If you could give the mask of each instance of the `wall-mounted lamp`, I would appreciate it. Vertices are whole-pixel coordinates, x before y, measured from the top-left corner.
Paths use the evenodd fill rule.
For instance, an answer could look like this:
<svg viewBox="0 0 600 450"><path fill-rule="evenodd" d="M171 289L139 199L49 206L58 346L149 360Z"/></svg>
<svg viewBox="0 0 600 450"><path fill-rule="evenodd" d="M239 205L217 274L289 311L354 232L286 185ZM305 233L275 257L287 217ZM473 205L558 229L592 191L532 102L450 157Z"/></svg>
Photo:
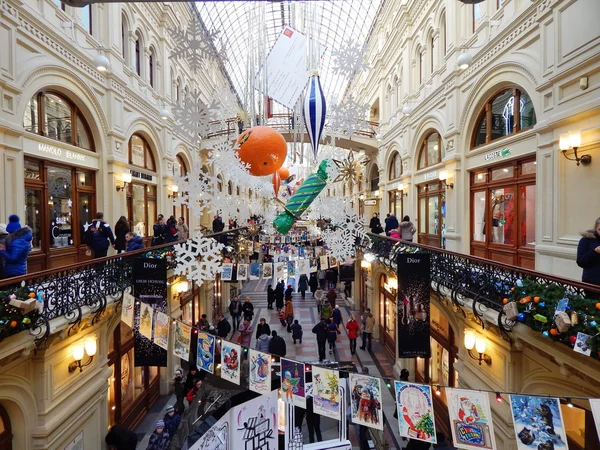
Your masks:
<svg viewBox="0 0 600 450"><path fill-rule="evenodd" d="M189 290L189 285L188 281L184 279L184 280L179 281L175 287L175 299L180 300L183 295Z"/></svg>
<svg viewBox="0 0 600 450"><path fill-rule="evenodd" d="M363 259L362 261L361 259L361 268L368 270L372 269L371 268L371 264L370 262Z"/></svg>
<svg viewBox="0 0 600 450"><path fill-rule="evenodd" d="M374 261L375 261L376 257L373 253L365 253L364 256L364 260L370 263Z"/></svg>
<svg viewBox="0 0 600 450"><path fill-rule="evenodd" d="M465 70L472 65L473 59L472 55L470 53L466 52L461 52L463 53L460 53L457 59L457 64L460 70Z"/></svg>
<svg viewBox="0 0 600 450"><path fill-rule="evenodd" d="M438 179L443 182L446 188L451 189L455 186L453 182L449 182L449 180L452 181L452 178L450 178L449 172L445 170L441 171L440 171Z"/></svg>
<svg viewBox="0 0 600 450"><path fill-rule="evenodd" d="M365 194L360 194L359 196L359 200L365 200Z"/></svg>
<svg viewBox="0 0 600 450"><path fill-rule="evenodd" d="M466 329L464 337L464 345L468 352L469 356L473 359L478 361L481 366L483 361L488 365L491 365L492 361L491 357L485 354L486 346L486 340L484 336L478 335L475 331L471 329ZM479 355L477 358L472 352L474 347Z"/></svg>
<svg viewBox="0 0 600 450"><path fill-rule="evenodd" d="M168 190L170 193L168 194L168 198L173 198L175 193L177 193L179 188L177 185L171 185Z"/></svg>
<svg viewBox="0 0 600 450"><path fill-rule="evenodd" d="M128 184L130 184L132 180L132 178L131 174L127 173L123 173L121 176L121 181L122 179L123 184L122 186L118 185L116 187L117 192L124 191L126 190Z"/></svg>
<svg viewBox="0 0 600 450"><path fill-rule="evenodd" d="M411 115L413 111L413 107L406 103L402 109L402 114L406 117L410 116Z"/></svg>
<svg viewBox="0 0 600 450"><path fill-rule="evenodd" d="M404 183L399 183L397 189L400 193L401 197L405 197L409 195L407 194L409 193L405 192L406 186L405 187Z"/></svg>
<svg viewBox="0 0 600 450"><path fill-rule="evenodd" d="M576 161L578 167L580 164L587 165L591 163L592 158L589 154L578 156L578 150L581 145L581 134L578 132L568 132L560 135L559 148L565 158L572 161ZM574 158L567 157L566 151L572 149L574 153Z"/></svg>
<svg viewBox="0 0 600 450"><path fill-rule="evenodd" d="M95 336L87 336L82 342L80 341L75 344L72 349L72 354L74 361L68 365L69 374L75 371L79 368L79 371L82 372L84 367L89 366L92 362L95 355L97 351L97 344ZM85 354L87 354L90 358L86 363L82 364L81 362Z"/></svg>
<svg viewBox="0 0 600 450"><path fill-rule="evenodd" d="M380 196L380 192L379 190L375 190L373 193L373 196L377 198Z"/></svg>
<svg viewBox="0 0 600 450"><path fill-rule="evenodd" d="M384 284L384 288L389 292L390 292L394 295L396 295L398 290L398 282L397 278L392 277L388 279L387 283Z"/></svg>
<svg viewBox="0 0 600 450"><path fill-rule="evenodd" d="M159 112L159 116L160 116L162 120L166 121L170 119L173 119L173 116L171 112L165 107L163 107Z"/></svg>

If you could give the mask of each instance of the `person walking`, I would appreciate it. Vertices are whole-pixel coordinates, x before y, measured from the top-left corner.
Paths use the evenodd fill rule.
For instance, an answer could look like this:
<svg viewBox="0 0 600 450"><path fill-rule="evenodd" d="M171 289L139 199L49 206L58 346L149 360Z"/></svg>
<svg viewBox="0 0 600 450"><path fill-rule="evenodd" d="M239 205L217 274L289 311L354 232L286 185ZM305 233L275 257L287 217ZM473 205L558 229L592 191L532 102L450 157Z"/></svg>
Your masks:
<svg viewBox="0 0 600 450"><path fill-rule="evenodd" d="M128 252L143 249L144 245L143 241L141 237L136 235L135 233L130 231L126 234L125 238L126 242L126 252Z"/></svg>
<svg viewBox="0 0 600 450"><path fill-rule="evenodd" d="M281 337L277 333L274 329L271 333L272 337L270 342L268 352L274 355L281 357L285 357L287 352L286 351L286 341Z"/></svg>
<svg viewBox="0 0 600 450"><path fill-rule="evenodd" d="M384 231L383 230L378 213L374 213L372 218L370 220L369 227L371 231L371 233L375 234L379 234Z"/></svg>
<svg viewBox="0 0 600 450"><path fill-rule="evenodd" d="M287 288L285 291L285 300L292 300L293 296L293 289L291 284L288 284Z"/></svg>
<svg viewBox="0 0 600 450"><path fill-rule="evenodd" d="M332 317L332 313L333 309L328 301L325 301L321 307L321 309L320 318L326 321L327 321Z"/></svg>
<svg viewBox="0 0 600 450"><path fill-rule="evenodd" d="M296 344L297 339L301 345L302 343L302 339L303 333L302 326L300 325L298 320L296 319L292 325L291 324L291 328L293 343Z"/></svg>
<svg viewBox="0 0 600 450"><path fill-rule="evenodd" d="M170 435L165 428L165 424L163 420L158 420L155 425L155 430L150 437L148 445L146 450L167 450L170 439Z"/></svg>
<svg viewBox="0 0 600 450"><path fill-rule="evenodd" d="M317 273L318 282L319 286L323 289L325 288L326 280L326 272L325 268L321 268Z"/></svg>
<svg viewBox="0 0 600 450"><path fill-rule="evenodd" d="M406 214L398 225L398 229L401 235L401 239L408 242L412 242L414 235L417 231L415 225L410 221L410 217Z"/></svg>
<svg viewBox="0 0 600 450"><path fill-rule="evenodd" d="M337 296L335 289L329 289L328 293L327 294L327 299L329 302L332 308L334 308L336 304Z"/></svg>
<svg viewBox="0 0 600 450"><path fill-rule="evenodd" d="M159 214L156 222L153 226L153 235L151 243L152 247L153 246L161 245L165 243L166 231L166 224L164 220L164 216L161 214Z"/></svg>
<svg viewBox="0 0 600 450"><path fill-rule="evenodd" d="M174 389L174 393L176 397L175 409L181 416L186 408L185 407L183 400L186 394L185 389L185 382L183 378L183 370L179 368L175 370L175 374L171 381L171 385L172 385Z"/></svg>
<svg viewBox="0 0 600 450"><path fill-rule="evenodd" d="M389 218L386 219L386 221L385 234L389 236L391 230L396 229L398 228L399 224L397 219L395 215L394 214L390 214Z"/></svg>
<svg viewBox="0 0 600 450"><path fill-rule="evenodd" d="M184 386L184 391L187 395L196 385L198 381L202 381L204 375L199 371L195 365L192 365L189 369Z"/></svg>
<svg viewBox="0 0 600 450"><path fill-rule="evenodd" d="M325 358L325 349L328 336L328 331L327 326L325 320L322 320L313 327L312 332L316 335L318 350L319 358L319 362L322 362Z"/></svg>
<svg viewBox="0 0 600 450"><path fill-rule="evenodd" d="M175 409L173 405L167 405L166 412L163 418L164 423L166 431L170 437L174 436L174 435L178 428L181 421L181 416Z"/></svg>
<svg viewBox="0 0 600 450"><path fill-rule="evenodd" d="M183 241L188 240L189 236L189 228L185 221L184 217L179 217L176 227L178 236L179 236L179 240Z"/></svg>
<svg viewBox="0 0 600 450"><path fill-rule="evenodd" d="M219 314L216 329L217 327L217 336L221 338L227 338L231 330L231 325L228 320L227 320L223 314Z"/></svg>
<svg viewBox="0 0 600 450"><path fill-rule="evenodd" d="M177 232L177 222L173 215L171 215L167 221L166 223L165 238L165 243L170 243L178 241L179 239Z"/></svg>
<svg viewBox="0 0 600 450"><path fill-rule="evenodd" d="M275 301L275 290L273 289L271 284L269 284L267 290L267 302L268 304L267 309L272 310L273 308L273 304Z"/></svg>
<svg viewBox="0 0 600 450"><path fill-rule="evenodd" d="M322 305L323 307L322 301L324 296L324 292L320 287L315 291L314 296L316 300L317 309L319 314L321 313Z"/></svg>
<svg viewBox="0 0 600 450"><path fill-rule="evenodd" d="M298 286L298 290L301 294L302 299L305 299L306 292L308 289L308 277L304 274L302 274L299 279Z"/></svg>
<svg viewBox="0 0 600 450"><path fill-rule="evenodd" d="M263 333L257 338L256 345L256 350L266 353L268 353L271 339L271 337L270 333L268 334Z"/></svg>
<svg viewBox="0 0 600 450"><path fill-rule="evenodd" d="M284 285L283 281L280 281L277 285L275 291L276 306L277 310L282 310L284 306L284 296L285 298L284 289Z"/></svg>
<svg viewBox="0 0 600 450"><path fill-rule="evenodd" d="M294 407L295 411L295 426L301 428L305 416L309 435L309 442L314 443L316 438L316 442L321 442L323 439L320 427L320 415L314 412L313 397L306 397L306 409L298 407Z"/></svg>
<svg viewBox="0 0 600 450"><path fill-rule="evenodd" d="M340 324L341 326L342 320L341 310L340 310L338 305L335 305L335 307L332 312L332 317L334 321L339 328Z"/></svg>
<svg viewBox="0 0 600 450"><path fill-rule="evenodd" d="M114 247L118 254L123 253L126 249L126 235L131 231L127 220L125 216L121 216L115 225L114 231L115 237Z"/></svg>
<svg viewBox="0 0 600 450"><path fill-rule="evenodd" d="M244 319L240 325L239 324L238 331L240 332L240 336L238 340L238 343L245 347L250 347L252 336L253 329L251 324L247 317L244 317Z"/></svg>
<svg viewBox="0 0 600 450"><path fill-rule="evenodd" d="M315 293L318 288L318 282L317 278L316 273L311 273L313 274L310 274L309 284L310 290L314 298Z"/></svg>
<svg viewBox="0 0 600 450"><path fill-rule="evenodd" d="M600 217L595 221L594 228L582 233L582 237L579 242L577 252L577 265L583 269L582 277L582 281L591 284L600 285Z"/></svg>
<svg viewBox="0 0 600 450"><path fill-rule="evenodd" d="M212 229L214 233L218 233L223 231L225 226L222 220L222 218L218 215L216 215L213 220L212 225Z"/></svg>
<svg viewBox="0 0 600 450"><path fill-rule="evenodd" d="M363 328L362 331L362 343L361 350L365 350L365 346L368 351L371 351L372 347L372 335L375 324L375 320L371 312L370 308L366 308L365 312L361 318Z"/></svg>
<svg viewBox="0 0 600 450"><path fill-rule="evenodd" d="M336 344L337 336L340 332L338 327L334 321L331 317L327 325L328 333L328 338L327 338L329 345L329 354L333 354L333 352L336 348Z"/></svg>
<svg viewBox="0 0 600 450"><path fill-rule="evenodd" d="M360 326L353 315L351 315L347 323L346 322L346 327L350 344L350 350L352 355L356 354L356 340L360 332Z"/></svg>
<svg viewBox="0 0 600 450"><path fill-rule="evenodd" d="M242 305L238 297L234 297L231 301L229 307L229 311L232 318L232 323L234 331L239 327L242 311Z"/></svg>
<svg viewBox="0 0 600 450"><path fill-rule="evenodd" d="M294 317L294 311L293 304L291 298L286 300L284 314L287 325L287 331L291 333L291 325L293 321Z"/></svg>
<svg viewBox="0 0 600 450"><path fill-rule="evenodd" d="M260 318L256 330L256 337L258 340L260 336L264 334L270 336L271 332L270 326L266 323L266 319L264 318Z"/></svg>
<svg viewBox="0 0 600 450"><path fill-rule="evenodd" d="M112 231L109 225L103 219L104 216L102 212L97 212L94 220L87 230L87 239L88 245L93 252L95 258L99 258L106 257L110 245L115 245L115 239Z"/></svg>
<svg viewBox="0 0 600 450"><path fill-rule="evenodd" d="M6 241L9 235L9 234L6 230L6 224L2 223L1 225L0 223L0 249L3 250L6 248ZM4 273L5 266L5 262L4 258L0 255L0 280L6 278L5 274Z"/></svg>
<svg viewBox="0 0 600 450"><path fill-rule="evenodd" d="M245 320L247 318L250 322L252 321L254 313L254 306L252 303L250 298L246 297L244 302L242 306L242 312Z"/></svg>

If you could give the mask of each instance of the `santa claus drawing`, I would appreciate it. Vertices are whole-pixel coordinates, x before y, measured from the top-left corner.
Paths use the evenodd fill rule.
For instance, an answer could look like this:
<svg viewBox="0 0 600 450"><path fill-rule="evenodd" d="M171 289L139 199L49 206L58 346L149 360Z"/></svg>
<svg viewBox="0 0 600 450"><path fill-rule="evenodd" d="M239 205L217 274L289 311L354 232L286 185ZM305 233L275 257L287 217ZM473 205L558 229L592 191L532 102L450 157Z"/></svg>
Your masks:
<svg viewBox="0 0 600 450"><path fill-rule="evenodd" d="M469 424L477 422L479 418L479 414L477 408L471 401L471 400L465 397L460 397L460 408L458 412L458 418L463 422Z"/></svg>

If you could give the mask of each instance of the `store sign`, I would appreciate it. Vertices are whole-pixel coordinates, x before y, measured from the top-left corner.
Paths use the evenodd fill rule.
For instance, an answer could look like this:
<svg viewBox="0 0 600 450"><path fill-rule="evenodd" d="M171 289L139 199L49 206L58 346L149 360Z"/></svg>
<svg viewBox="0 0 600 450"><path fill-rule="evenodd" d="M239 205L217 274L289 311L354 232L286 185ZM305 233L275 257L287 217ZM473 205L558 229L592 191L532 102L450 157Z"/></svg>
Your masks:
<svg viewBox="0 0 600 450"><path fill-rule="evenodd" d="M38 149L40 152L45 153L56 156L61 158L65 158L72 161L86 162L86 156L69 150L64 150L60 148L46 144L39 143Z"/></svg>
<svg viewBox="0 0 600 450"><path fill-rule="evenodd" d="M437 171L433 171L433 172L426 173L423 177L424 180L426 181L439 178L438 177L438 173Z"/></svg>
<svg viewBox="0 0 600 450"><path fill-rule="evenodd" d="M377 204L377 200L373 199L369 200L365 200L364 202L364 206L375 206Z"/></svg>
<svg viewBox="0 0 600 450"><path fill-rule="evenodd" d="M91 169L99 169L99 157L93 153L89 154L75 150L57 146L50 143L40 142L40 140L23 137L23 150L26 155L42 159L46 159L66 163L72 163L79 166ZM29 178L36 177L30 175Z"/></svg>
<svg viewBox="0 0 600 450"><path fill-rule="evenodd" d="M130 170L130 175L131 173L132 177L138 178L146 180L151 181L153 180L153 176L138 171Z"/></svg>
<svg viewBox="0 0 600 450"><path fill-rule="evenodd" d="M488 153L484 156L484 160L486 161L490 161L503 158L510 156L511 156L511 152L510 148L506 147L501 150L498 150Z"/></svg>

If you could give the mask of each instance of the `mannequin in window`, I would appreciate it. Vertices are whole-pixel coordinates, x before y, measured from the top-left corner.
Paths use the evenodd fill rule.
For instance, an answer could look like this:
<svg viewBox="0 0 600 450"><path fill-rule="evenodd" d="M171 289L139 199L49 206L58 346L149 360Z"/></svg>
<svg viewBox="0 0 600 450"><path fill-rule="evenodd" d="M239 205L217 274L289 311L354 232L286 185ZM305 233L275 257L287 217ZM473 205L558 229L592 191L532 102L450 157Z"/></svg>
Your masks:
<svg viewBox="0 0 600 450"><path fill-rule="evenodd" d="M503 244L504 242L504 232L503 228L504 222L504 214L503 216L505 199L504 195L499 195L494 198L492 206L492 212L493 242Z"/></svg>

